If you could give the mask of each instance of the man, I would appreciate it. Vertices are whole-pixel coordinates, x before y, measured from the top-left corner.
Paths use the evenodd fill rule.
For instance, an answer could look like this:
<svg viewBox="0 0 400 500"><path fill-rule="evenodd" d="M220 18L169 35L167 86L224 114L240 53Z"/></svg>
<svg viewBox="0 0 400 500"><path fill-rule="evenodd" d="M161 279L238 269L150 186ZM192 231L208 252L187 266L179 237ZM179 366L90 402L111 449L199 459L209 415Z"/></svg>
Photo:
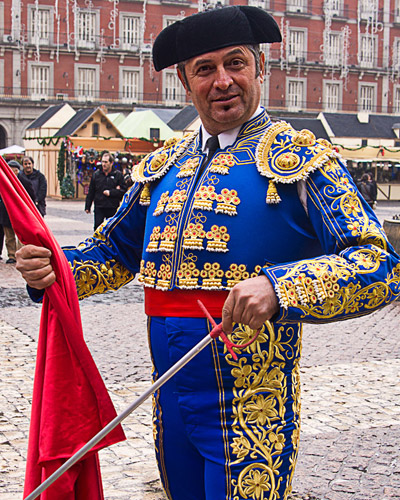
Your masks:
<svg viewBox="0 0 400 500"><path fill-rule="evenodd" d="M4 234L8 257L5 264L16 264L16 251L21 245L16 236L10 221L9 215L1 197L0 198L0 226ZM11 168L33 201L35 201L35 196L31 182L24 177L21 172L21 166L17 160L11 160L7 163ZM2 250L2 245L0 245L0 250Z"/></svg>
<svg viewBox="0 0 400 500"><path fill-rule="evenodd" d="M22 162L23 170L20 175L20 181L22 178L30 182L33 188L35 199L35 203L38 209L42 216L45 216L46 212L47 180L43 173L36 169L34 169L34 161L32 157L28 156L24 157Z"/></svg>
<svg viewBox="0 0 400 500"><path fill-rule="evenodd" d="M329 322L366 314L394 300L399 294L400 263L373 213L361 198L349 175L328 143L317 141L310 131L295 132L286 122L272 124L263 108L259 106L265 59L257 44L281 41L278 25L266 12L258 8L234 6L192 15L164 29L154 43L153 58L157 71L177 63L179 78L196 106L202 122L201 129L180 140L171 140L133 169L135 182L115 217L81 247L64 251L73 269L80 298L125 284L139 271L139 281L145 285L145 310L149 317L149 336L155 379L205 336L209 327L195 301L200 298L215 317L222 317L223 330L237 343L245 343L254 335L252 329L261 329L257 341L239 352L236 362L219 340L204 350L163 387L154 399L154 431L156 452L161 478L168 497L174 500L197 500L288 499L298 451L300 426L300 394L299 371L302 322ZM48 251L31 246L18 255L18 266L31 288L43 289L54 281Z"/></svg>
<svg viewBox="0 0 400 500"><path fill-rule="evenodd" d="M114 157L107 151L102 154L101 164L102 168L94 172L89 186L89 190L86 199L85 210L88 215L91 211L92 204L94 200L94 229L101 225L104 220L113 216L116 212L123 196L126 191L126 187L123 175L121 172L113 168Z"/></svg>

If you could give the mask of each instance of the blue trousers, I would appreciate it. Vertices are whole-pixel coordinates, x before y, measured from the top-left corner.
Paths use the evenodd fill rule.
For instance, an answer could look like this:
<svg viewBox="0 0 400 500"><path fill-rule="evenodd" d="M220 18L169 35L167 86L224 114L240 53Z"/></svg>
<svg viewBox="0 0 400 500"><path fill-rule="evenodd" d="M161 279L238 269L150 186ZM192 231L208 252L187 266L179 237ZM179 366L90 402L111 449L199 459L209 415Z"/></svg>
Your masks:
<svg viewBox="0 0 400 500"><path fill-rule="evenodd" d="M276 326L270 329L265 326L256 342L242 351L238 351L239 360L235 362L220 340L215 340L165 384L154 397L153 413L155 446L160 476L168 498L174 500L285 500L291 491L291 483L297 456L300 426L299 417L300 401L299 362L301 346L301 330L292 326ZM154 368L153 378L160 376L204 337L210 329L207 320L199 318L167 318L149 317L149 338ZM237 343L245 343L254 333L237 324L231 339Z"/></svg>

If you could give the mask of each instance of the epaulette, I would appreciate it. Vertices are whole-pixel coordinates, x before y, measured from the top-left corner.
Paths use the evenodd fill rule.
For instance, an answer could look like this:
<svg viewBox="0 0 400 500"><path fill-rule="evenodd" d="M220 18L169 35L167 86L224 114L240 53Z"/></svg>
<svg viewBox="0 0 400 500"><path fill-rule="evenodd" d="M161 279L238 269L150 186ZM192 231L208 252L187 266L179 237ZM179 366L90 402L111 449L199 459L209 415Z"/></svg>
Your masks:
<svg viewBox="0 0 400 500"><path fill-rule="evenodd" d="M162 177L177 160L186 150L194 140L198 133L197 131L196 133L189 134L183 138L171 138L165 141L162 147L149 154L137 165L132 168L132 178L134 182L141 183L146 183L154 181Z"/></svg>
<svg viewBox="0 0 400 500"><path fill-rule="evenodd" d="M288 123L281 121L269 127L262 137L256 151L256 160L257 168L261 175L268 177L270 180L266 199L267 203L279 203L281 200L277 191L276 184L281 183L291 183L306 179L312 172L320 168L329 161L339 156L333 149L332 145L326 139L317 139L313 133L306 129L299 131L294 130Z"/></svg>
<svg viewBox="0 0 400 500"><path fill-rule="evenodd" d="M149 206L151 200L150 183L162 177L194 141L199 132L195 132L186 136L182 139L175 138L171 138L165 141L163 146L152 153L148 154L139 164L133 167L131 176L134 182L143 184L139 203L144 206Z"/></svg>

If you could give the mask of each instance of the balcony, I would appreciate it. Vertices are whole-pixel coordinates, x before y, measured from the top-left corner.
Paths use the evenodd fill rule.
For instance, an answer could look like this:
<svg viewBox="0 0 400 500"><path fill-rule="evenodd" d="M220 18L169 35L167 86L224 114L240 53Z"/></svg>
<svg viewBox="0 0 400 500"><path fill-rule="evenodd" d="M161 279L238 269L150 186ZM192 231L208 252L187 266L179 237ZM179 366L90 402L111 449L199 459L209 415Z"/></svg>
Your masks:
<svg viewBox="0 0 400 500"><path fill-rule="evenodd" d="M77 43L77 47L80 49L94 50L96 47L96 42L93 40L79 40L78 38Z"/></svg>
<svg viewBox="0 0 400 500"><path fill-rule="evenodd" d="M294 54L288 55L287 60L289 63L296 64L303 64L307 61L306 60L305 56L300 53L301 54Z"/></svg>
<svg viewBox="0 0 400 500"><path fill-rule="evenodd" d="M190 6L191 5L191 1L189 0L160 0L161 2L161 4L172 5L186 6Z"/></svg>
<svg viewBox="0 0 400 500"><path fill-rule="evenodd" d="M294 15L307 16L312 14L311 10L309 9L306 1L302 0L287 0L286 7L286 14L290 16L290 15Z"/></svg>

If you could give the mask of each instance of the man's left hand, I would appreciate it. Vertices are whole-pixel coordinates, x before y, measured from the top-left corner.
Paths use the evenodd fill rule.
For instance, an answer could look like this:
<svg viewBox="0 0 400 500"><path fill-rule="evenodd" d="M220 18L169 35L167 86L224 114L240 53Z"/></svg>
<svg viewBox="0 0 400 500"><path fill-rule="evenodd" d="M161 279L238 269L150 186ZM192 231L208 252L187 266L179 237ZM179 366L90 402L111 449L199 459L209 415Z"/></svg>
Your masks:
<svg viewBox="0 0 400 500"><path fill-rule="evenodd" d="M247 279L234 286L225 302L222 312L222 328L226 334L231 334L233 323L239 323L244 324L255 330L261 327L266 321L271 319L279 310L279 303L273 287L269 279L264 274L257 277Z"/></svg>
<svg viewBox="0 0 400 500"><path fill-rule="evenodd" d="M108 190L104 190L103 193L103 195L108 196L110 196L110 191Z"/></svg>

